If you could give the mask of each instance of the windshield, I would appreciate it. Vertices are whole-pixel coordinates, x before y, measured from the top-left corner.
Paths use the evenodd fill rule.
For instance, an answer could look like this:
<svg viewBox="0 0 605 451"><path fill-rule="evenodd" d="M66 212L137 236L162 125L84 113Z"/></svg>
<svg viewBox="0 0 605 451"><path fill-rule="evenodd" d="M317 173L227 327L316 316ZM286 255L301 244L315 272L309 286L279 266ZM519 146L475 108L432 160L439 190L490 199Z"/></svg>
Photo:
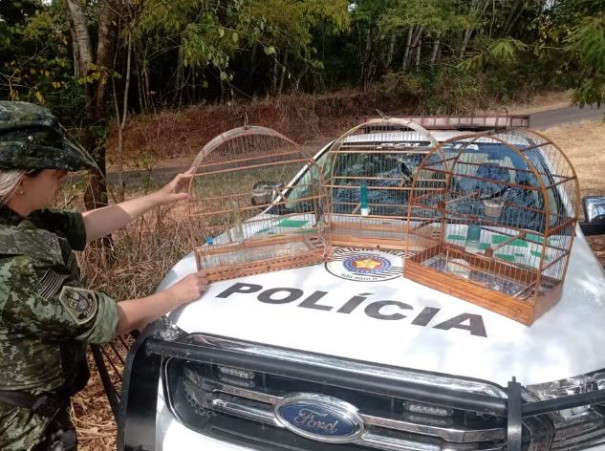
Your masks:
<svg viewBox="0 0 605 451"><path fill-rule="evenodd" d="M360 214L361 184L367 184L367 199L372 215L406 219L408 203L412 185L412 181L423 159L428 152L406 148L382 153L363 153L349 154L328 159L326 150L317 160L324 177L328 182L333 214ZM480 199L469 196L468 200L455 203L456 212L484 214L484 200L492 198L505 199L510 208L504 209L499 221L503 225L514 225L540 232L544 231L546 219L544 215L545 199L538 180L523 158L502 143L496 142L479 142L467 146L459 161L463 166L467 157L481 164L471 166L473 173L468 172L461 173L452 180L453 187L458 193L480 191ZM280 214L303 212L307 207L299 200L307 195L304 187L314 175L307 170L295 181L292 189L288 192L286 205L279 209L274 208L267 213ZM552 185L552 180L548 180L550 172L547 163L540 152L533 152L529 158L547 186ZM564 214L564 206L556 188L547 189L549 206L552 211L550 223L556 215ZM435 196L434 203L441 201L443 196ZM537 189L525 189L521 186L533 187ZM455 148L463 143L452 143Z"/></svg>

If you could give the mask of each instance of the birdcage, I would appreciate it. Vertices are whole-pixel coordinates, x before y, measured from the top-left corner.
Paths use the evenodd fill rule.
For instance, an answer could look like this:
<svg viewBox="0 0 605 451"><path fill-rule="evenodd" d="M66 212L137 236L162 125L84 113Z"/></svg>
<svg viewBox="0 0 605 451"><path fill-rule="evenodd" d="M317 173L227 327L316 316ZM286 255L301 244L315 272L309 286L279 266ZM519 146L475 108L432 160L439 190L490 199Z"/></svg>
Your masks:
<svg viewBox="0 0 605 451"><path fill-rule="evenodd" d="M408 212L409 241L413 254L405 263L404 274L407 278L467 300L528 325L555 304L560 298L575 232L579 188L575 172L569 160L559 147L540 134L529 130L512 130L482 133L458 137L442 143L424 158L415 177Z"/></svg>
<svg viewBox="0 0 605 451"><path fill-rule="evenodd" d="M374 119L351 129L332 144L322 167L330 197L331 215L330 221L332 245L367 248L369 247L404 250L406 245L406 234L407 204L412 186L412 178L422 160L437 143L433 136L422 127L410 121L395 119Z"/></svg>
<svg viewBox="0 0 605 451"><path fill-rule="evenodd" d="M223 133L208 143L199 153L194 163L194 176L190 184L188 210L191 240L198 268L205 270L212 281L312 264L326 260L331 254L329 230L326 224L327 198L321 174L313 158L305 153L299 145L273 130L256 126L246 126ZM294 179L296 186L289 184Z"/></svg>

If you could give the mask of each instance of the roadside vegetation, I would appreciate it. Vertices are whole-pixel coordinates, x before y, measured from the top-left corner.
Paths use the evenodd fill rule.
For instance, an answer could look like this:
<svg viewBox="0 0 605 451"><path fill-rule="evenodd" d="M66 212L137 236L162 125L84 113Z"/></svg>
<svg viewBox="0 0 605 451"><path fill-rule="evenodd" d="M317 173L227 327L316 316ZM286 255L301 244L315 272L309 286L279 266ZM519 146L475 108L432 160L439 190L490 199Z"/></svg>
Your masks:
<svg viewBox="0 0 605 451"><path fill-rule="evenodd" d="M303 1L275 0L17 0L0 2L0 98L28 100L44 104L60 116L66 126L78 130L79 139L105 172L108 136L115 136L115 163L118 169L133 158L126 149L128 139L125 133L132 116L161 114L195 105L229 105L235 107L261 99L279 105L282 95L327 95L344 90L357 93L356 115L375 114L375 110L430 114L470 112L532 97L537 91L572 89L576 103L601 103L605 98L605 6L603 0L450 0L307 0ZM88 208L107 199L102 174L92 173L86 200ZM341 112L328 101L325 106L309 111L311 119L321 124L332 113L336 118ZM297 109L304 125L308 110ZM201 124L187 124L195 130Z"/></svg>

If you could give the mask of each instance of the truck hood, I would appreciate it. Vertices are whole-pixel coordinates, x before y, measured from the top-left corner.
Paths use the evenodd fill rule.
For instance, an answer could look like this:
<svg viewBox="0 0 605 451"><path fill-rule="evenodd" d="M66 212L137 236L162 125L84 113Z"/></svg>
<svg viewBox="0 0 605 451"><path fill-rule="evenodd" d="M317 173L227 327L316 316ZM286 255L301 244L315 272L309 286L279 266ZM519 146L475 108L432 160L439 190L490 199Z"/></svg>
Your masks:
<svg viewBox="0 0 605 451"><path fill-rule="evenodd" d="M201 299L178 309L170 314L172 321L187 333L205 333L271 345L406 368L481 379L504 386L514 377L524 385L554 381L605 368L605 355L600 348L605 339L605 273L582 235L575 240L561 301L529 327L470 303L405 279L401 276L403 261L401 254L371 250L335 249L335 259L330 263L257 275L213 283ZM196 269L194 257L189 255L175 265L157 289L161 291Z"/></svg>

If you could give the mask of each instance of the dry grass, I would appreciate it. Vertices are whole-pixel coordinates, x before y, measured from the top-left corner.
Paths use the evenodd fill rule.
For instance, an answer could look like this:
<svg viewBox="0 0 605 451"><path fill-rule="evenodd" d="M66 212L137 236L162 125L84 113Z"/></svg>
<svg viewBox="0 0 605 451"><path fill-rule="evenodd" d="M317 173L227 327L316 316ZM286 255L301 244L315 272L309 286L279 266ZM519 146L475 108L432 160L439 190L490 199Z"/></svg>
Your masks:
<svg viewBox="0 0 605 451"><path fill-rule="evenodd" d="M166 111L153 115L135 117L129 121L124 133L125 140L123 162L125 169L152 169L162 167L187 167L206 143L219 134L247 123L271 128L302 144L309 143L315 148L337 137L342 132L361 122L364 118L377 116L379 110L393 116L415 114L414 108L398 100L386 97L382 91L375 89L367 92L345 91L323 95L295 94L275 98L206 106L192 106L179 111ZM567 92L537 94L527 102L496 106L486 113L526 114L566 106L571 103L571 94ZM110 171L117 169L117 133L110 133L107 148L108 167Z"/></svg>
<svg viewBox="0 0 605 451"><path fill-rule="evenodd" d="M605 194L605 124L601 121L586 121L582 122L564 125L545 130L543 133L561 147L570 159L577 172L582 196L593 194L601 195Z"/></svg>
<svg viewBox="0 0 605 451"><path fill-rule="evenodd" d="M124 230L114 234L112 248L89 246L80 257L81 266L89 285L106 292L116 299L120 300L137 298L151 294L173 264L189 252L189 235L186 225L181 218L175 218L174 209L159 208L149 213Z"/></svg>
<svg viewBox="0 0 605 451"><path fill-rule="evenodd" d="M600 121L588 121L564 125L546 130L544 133L565 151L575 168L579 179L581 196L592 195L605 195L605 122ZM605 236L588 237L588 241L600 262L605 268Z"/></svg>
<svg viewBox="0 0 605 451"><path fill-rule="evenodd" d="M539 111L543 111L570 106L572 103L571 97L572 93L569 91L561 92L538 94L526 102L517 102L506 106L506 110L511 114L531 114Z"/></svg>
<svg viewBox="0 0 605 451"><path fill-rule="evenodd" d="M104 292L119 300L138 298L151 294L164 276L175 263L190 251L188 230L183 220L183 205L155 209L124 229L113 235L112 249L95 246L90 246L77 257L88 285ZM94 362L89 355L89 364L92 376L86 388L72 398L71 408L72 418L77 428L79 444L79 449L85 451L99 451L116 449L117 426L110 408L98 373ZM68 193L64 193L64 198L77 204L79 199ZM119 385L119 380L111 370L112 380ZM130 193L131 196L145 193ZM120 362L114 359L117 365L121 366ZM126 352L119 353L125 358Z"/></svg>
<svg viewBox="0 0 605 451"><path fill-rule="evenodd" d="M178 111L166 111L153 115L137 117L130 121L125 129L124 167L131 169L146 169L165 166L187 167L206 143L219 134L236 127L243 126L246 122L252 125L262 125L273 129L300 143L311 141L316 142L318 138L324 136L334 138L336 133L357 124L364 117L377 115L377 109L393 113L405 111L405 106L388 99L378 90L368 92L346 91L322 96L301 94L283 96L279 98L205 106L194 106ZM107 151L109 168L115 168L118 160L117 149L117 137L115 133L109 137Z"/></svg>
<svg viewBox="0 0 605 451"><path fill-rule="evenodd" d="M91 360L90 365L92 375L87 388L74 396L71 403L71 416L78 433L79 449L92 451L111 450L116 450L117 426L109 407L99 375Z"/></svg>
<svg viewBox="0 0 605 451"><path fill-rule="evenodd" d="M204 144L216 134L242 124L247 114L251 123L272 127L295 139L317 148L357 122L363 114L373 114L374 102L364 103L367 98L361 95L351 95L329 100L302 96L293 105L285 100L280 102L259 102L253 106L217 106L204 109L192 108L180 113L163 113L155 117L135 120L129 125L127 154L131 167L148 168L168 166L188 166ZM108 259L105 251L91 246L79 259L90 285L120 299L134 298L149 295L173 264L189 251L189 235L181 219L183 212L181 207L152 211L124 230L114 234L113 259ZM551 128L544 133L565 150L578 171L582 194L605 194L605 125L597 121ZM72 399L72 411L83 451L95 451L115 449L116 426L106 400L98 375L91 363L93 376L87 388ZM562 106L568 101L564 95L540 99L528 106L520 105L509 107L510 112L525 112ZM595 238L589 241L605 265L605 239ZM110 148L110 157L115 159L115 148ZM68 193L64 199L72 200L73 196Z"/></svg>

